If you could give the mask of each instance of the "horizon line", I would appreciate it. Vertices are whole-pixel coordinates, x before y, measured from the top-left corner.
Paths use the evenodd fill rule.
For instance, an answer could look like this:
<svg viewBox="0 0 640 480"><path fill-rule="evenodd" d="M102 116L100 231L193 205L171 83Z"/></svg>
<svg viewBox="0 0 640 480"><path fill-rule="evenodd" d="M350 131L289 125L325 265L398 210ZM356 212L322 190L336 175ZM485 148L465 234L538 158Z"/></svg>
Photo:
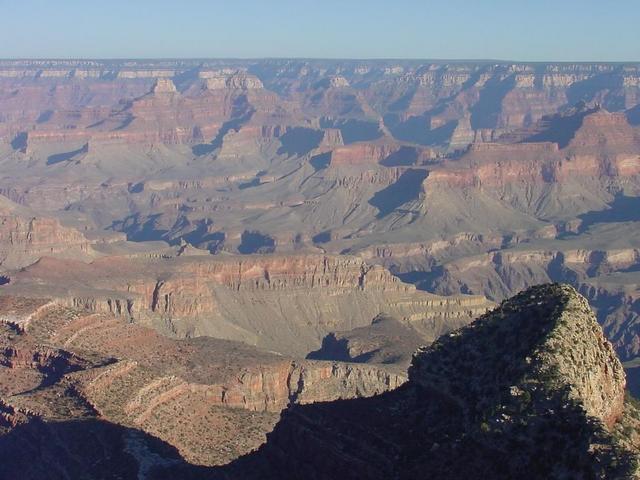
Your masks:
<svg viewBox="0 0 640 480"><path fill-rule="evenodd" d="M15 62L24 61L213 61L299 61L370 62L419 62L442 63L479 63L518 64L640 64L640 60L522 60L487 58L444 58L392 57L304 57L292 56L234 57L214 57L151 57L86 57L82 56L76 57L0 57L0 61L11 61Z"/></svg>

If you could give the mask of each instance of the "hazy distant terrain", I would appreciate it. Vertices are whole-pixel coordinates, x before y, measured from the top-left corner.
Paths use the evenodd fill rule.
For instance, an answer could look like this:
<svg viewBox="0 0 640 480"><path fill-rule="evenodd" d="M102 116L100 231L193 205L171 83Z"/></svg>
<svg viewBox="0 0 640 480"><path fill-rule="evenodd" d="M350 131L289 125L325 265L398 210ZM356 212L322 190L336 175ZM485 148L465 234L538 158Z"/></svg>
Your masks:
<svg viewBox="0 0 640 480"><path fill-rule="evenodd" d="M637 336L638 250L635 242L640 144L640 69L634 64L501 64L460 62L259 60L255 61L0 61L0 186L6 211L61 221L61 226L45 226L41 248L29 243L30 252L7 252L1 265L6 269L24 266L48 252L77 259L136 253L146 255L164 249L160 241L177 247L188 243L205 253L348 253L382 265L419 288L439 293L473 293L499 300L526 286L551 279L571 282L594 302L608 334L626 360L640 352Z"/></svg>
<svg viewBox="0 0 640 480"><path fill-rule="evenodd" d="M279 60L0 60L0 320L4 353L0 360L0 426L7 446L48 455L47 439L63 438L68 446L58 463L60 478L73 478L107 458L121 458L123 476L139 468L215 478L266 461L285 466L279 453L310 424L317 445L327 445L323 416L340 415L346 448L371 431L384 437L378 425L354 434L348 412L367 416L370 408L387 408L384 393L403 384L414 351L463 326L521 290L546 282L569 283L592 304L605 334L623 361L638 362L640 345L640 66L633 64ZM424 418L435 418L461 400L457 392L426 393L410 384L389 394L410 416L415 402L436 401ZM455 431L492 452L496 418L466 418L462 413ZM375 399L293 409L260 455L247 457L228 471L207 468L236 460L261 445L286 406L371 396ZM624 373L604 342L595 350L594 365L604 365L616 392L604 391L623 410ZM550 289L548 315L582 300L571 290ZM369 473L392 472L413 475L372 445L381 466ZM85 421L99 442L84 442L73 419ZM365 451L333 453L334 461L361 462ZM531 390L539 403L521 407L545 418L545 401ZM590 473L592 457L580 451L572 461ZM324 479L324 460L299 454ZM613 443L602 462L625 463ZM436 424L429 440L442 445L443 425ZM528 305L513 319L525 321L539 307ZM455 444L446 440L444 459L456 459ZM637 448L637 436L624 434L624 448ZM638 419L625 410L625 425L633 431ZM85 461L75 460L73 441L80 443ZM571 429L587 420L566 417ZM510 429L507 437L520 442L519 432ZM604 433L588 429L589 442ZM96 479L110 469L95 466ZM469 371L450 372L463 380ZM44 474L35 467L29 479Z"/></svg>

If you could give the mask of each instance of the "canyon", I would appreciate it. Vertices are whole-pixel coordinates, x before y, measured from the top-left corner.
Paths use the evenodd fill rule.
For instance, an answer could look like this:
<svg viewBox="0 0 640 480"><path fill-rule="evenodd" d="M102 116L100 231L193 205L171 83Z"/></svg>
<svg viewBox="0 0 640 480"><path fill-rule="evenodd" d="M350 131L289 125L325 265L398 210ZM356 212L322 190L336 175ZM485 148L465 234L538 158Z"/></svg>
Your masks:
<svg viewBox="0 0 640 480"><path fill-rule="evenodd" d="M431 345L417 349L407 375L394 373L380 365L310 360L294 360L239 343L206 337L178 341L109 313L92 313L63 306L54 301L3 296L0 303L3 314L0 366L0 474L28 478L88 475L103 479L116 473L125 477L168 478L334 478L337 470L343 478L412 478L427 471L436 479L451 475L490 475L496 478L511 478L515 475L554 475L559 472L620 478L637 475L639 409L625 393L625 374L612 346L605 338L585 298L567 285L549 284L524 291L462 329L444 335ZM516 457L504 449L517 444Z"/></svg>
<svg viewBox="0 0 640 480"><path fill-rule="evenodd" d="M381 266L369 266L357 257L312 254L234 256L188 255L183 252L172 257L166 252L159 259L152 256L106 256L90 263L46 257L31 265L7 274L2 293L25 298L51 298L62 305L91 312L115 314L129 321L153 327L166 335L181 338L204 336L240 341L284 354L302 357L319 346L322 338L330 332L368 326L381 313L392 315L412 329L425 341L433 341L441 334L466 323L493 305L482 296L462 295L443 297L417 290L413 285L403 283Z"/></svg>
<svg viewBox="0 0 640 480"><path fill-rule="evenodd" d="M560 389L586 408L585 418L572 408L563 421L582 431L594 418L603 425L579 441L601 441L607 451L593 453L606 470L611 454L621 466L638 440L618 431L636 429L635 409L623 389L639 394L636 369L640 358L640 68L637 64L387 60L44 60L0 60L0 440L0 444L25 453L13 459L23 467L32 452L50 455L48 441L69 445L55 462L57 478L76 478L93 461L97 478L109 471L103 459L118 459L123 477L160 478L249 478L247 472L288 471L291 478L330 478L337 464L354 478L414 478L414 467L441 472L459 450L436 418L449 418L462 443L492 456L495 436L521 443L522 432L491 416L491 405L471 419L466 408L476 400L498 405L497 392L458 392L454 379L474 385L477 380L450 349L481 350L473 338L532 311L550 320L544 333L575 338L555 313L574 315L589 334L581 339L592 369L603 386L583 383L585 365L564 371L576 359L540 357L545 371L560 368L564 383L531 390L521 376L494 381L536 401L523 407L536 425L544 424L541 395L557 400ZM460 469L473 465L498 479L509 475L469 454ZM530 304L520 291L553 281L571 285L531 291L545 308ZM403 417L420 420L420 444L399 437L403 428L414 428ZM586 471L592 472L591 456L567 452ZM543 343L525 344L510 355L526 358ZM523 456L547 455L524 442ZM497 368L482 355L477 364L489 372ZM443 452L427 460L416 452L424 449ZM603 338L581 295L593 306ZM45 476L34 464L25 479ZM519 363L518 375L540 375ZM343 452L328 447L336 434ZM408 462L403 466L387 452L395 452ZM372 417L380 413L380 423L354 420ZM315 447L303 451L294 447L303 441ZM504 346L483 337L498 352ZM443 369L429 372L429 361Z"/></svg>
<svg viewBox="0 0 640 480"><path fill-rule="evenodd" d="M500 307L466 327L443 337L429 347L422 348L414 355L407 383L394 391L370 398L291 407L287 410L264 446L251 456L232 466L249 474L256 465L266 465L265 470L253 478L330 478L338 470L342 478L418 478L428 475L434 478L538 478L561 476L620 478L637 476L637 440L631 426L637 422L637 408L626 401L624 371L611 346L605 339L585 299L569 286L547 284L527 290L502 303ZM630 437L623 433L625 423Z"/></svg>
<svg viewBox="0 0 640 480"><path fill-rule="evenodd" d="M373 395L400 386L406 379L405 374L388 371L381 367L343 363L299 360L253 348L242 343L205 337L189 340L174 340L161 336L152 329L134 324L113 315L75 310L54 301L5 296L2 300L2 356L0 360L0 380L2 400L0 426L6 432L37 421L55 422L96 418L144 431L176 447L184 459L199 465L224 464L258 447L277 420L279 412L292 402L304 403ZM58 460L62 469L67 469L63 460Z"/></svg>

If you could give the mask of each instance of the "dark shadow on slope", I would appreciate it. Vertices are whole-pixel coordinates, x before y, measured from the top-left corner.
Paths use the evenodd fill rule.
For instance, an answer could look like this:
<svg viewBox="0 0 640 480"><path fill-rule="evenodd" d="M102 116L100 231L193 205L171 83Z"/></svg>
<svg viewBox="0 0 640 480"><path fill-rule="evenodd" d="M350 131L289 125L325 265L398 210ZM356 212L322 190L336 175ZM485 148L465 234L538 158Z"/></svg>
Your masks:
<svg viewBox="0 0 640 480"><path fill-rule="evenodd" d="M625 368L626 377L627 383L626 387L630 394L637 399L640 399L640 367L635 367Z"/></svg>
<svg viewBox="0 0 640 480"><path fill-rule="evenodd" d="M19 151L26 152L28 136L27 132L19 132L13 139L10 143L11 147L15 150Z"/></svg>
<svg viewBox="0 0 640 480"><path fill-rule="evenodd" d="M568 115L561 114L544 117L541 122L544 127L543 131L526 139L524 142L550 142L557 143L560 148L565 148L571 141L574 137L576 133L581 127L586 116L596 111L598 109L587 109L584 103L579 103L575 108L575 113Z"/></svg>
<svg viewBox="0 0 640 480"><path fill-rule="evenodd" d="M314 244L322 244L330 242L332 239L332 235L330 230L328 230L323 232L319 233L314 236L313 236L312 240Z"/></svg>
<svg viewBox="0 0 640 480"><path fill-rule="evenodd" d="M226 235L223 231L210 232L211 226L213 222L210 220L203 220L198 222L196 228L190 232L177 238L173 239L172 243L176 244L183 240L199 248L206 248L210 253L214 254L219 252L226 239Z"/></svg>
<svg viewBox="0 0 640 480"><path fill-rule="evenodd" d="M133 121L136 118L131 114L127 114L127 115L120 125L117 126L114 130L114 131L118 131L126 129ZM91 126L96 126L99 124L95 124Z"/></svg>
<svg viewBox="0 0 640 480"><path fill-rule="evenodd" d="M409 108L417 90L417 86L412 86L398 98L389 106L388 111L393 112L401 112L406 110Z"/></svg>
<svg viewBox="0 0 640 480"><path fill-rule="evenodd" d="M144 191L144 182L139 182L134 184L130 184L128 188L128 192L133 194L138 193L140 193Z"/></svg>
<svg viewBox="0 0 640 480"><path fill-rule="evenodd" d="M287 130L287 132L280 137L281 146L276 153L280 154L284 154L288 156L302 156L308 153L312 150L318 147L323 138L324 134L321 130L317 130L303 127L296 127Z"/></svg>
<svg viewBox="0 0 640 480"><path fill-rule="evenodd" d="M199 79L200 67L194 67L179 73L175 76L174 76L172 80L175 85L180 93L183 93L191 84Z"/></svg>
<svg viewBox="0 0 640 480"><path fill-rule="evenodd" d="M254 178L254 179L248 182L244 182L238 185L239 190L244 190L250 188L256 187L262 184L259 178Z"/></svg>
<svg viewBox="0 0 640 480"><path fill-rule="evenodd" d="M329 121L324 118L321 122L321 128L337 128L340 130L344 143L347 144L364 141L373 141L382 137L383 135L378 123L371 121L354 119L335 121Z"/></svg>
<svg viewBox="0 0 640 480"><path fill-rule="evenodd" d="M616 86L616 82L621 86L620 82L617 82L615 73L606 73L598 75L592 76L584 80L573 83L567 89L567 98L570 105L582 102L592 102L595 98L598 92L611 89Z"/></svg>
<svg viewBox="0 0 640 480"><path fill-rule="evenodd" d="M315 360L339 361L346 362L352 362L356 361L350 356L348 349L348 340L345 338L337 338L334 332L328 334L323 338L321 347L317 350L307 354L306 359Z"/></svg>
<svg viewBox="0 0 640 480"><path fill-rule="evenodd" d="M616 94L609 91L603 100L602 106L608 111L611 112L623 112L626 108L626 99L624 94Z"/></svg>
<svg viewBox="0 0 640 480"><path fill-rule="evenodd" d="M506 96L515 86L515 75L511 75L501 81L497 76L491 78L480 92L480 96L478 102L470 109L471 115L471 126L472 130L483 129L497 128L499 115L502 110L502 102Z"/></svg>
<svg viewBox="0 0 640 480"><path fill-rule="evenodd" d="M395 183L384 189L378 192L369 200L369 204L377 208L379 211L377 218L381 218L387 215L405 203L418 197L422 189L422 183L427 176L427 171L422 169L409 169L403 173Z"/></svg>
<svg viewBox="0 0 640 480"><path fill-rule="evenodd" d="M424 138L429 131L428 128L428 115L412 116L405 121L401 121L399 115L393 114L387 114L384 118L384 122L391 132L394 137L399 140L414 143L425 144Z"/></svg>
<svg viewBox="0 0 640 480"><path fill-rule="evenodd" d="M417 163L418 155L416 148L406 146L402 146L399 150L389 156L381 161L380 164L386 166L390 167L397 166L412 166Z"/></svg>
<svg viewBox="0 0 640 480"><path fill-rule="evenodd" d="M394 137L399 140L427 146L446 146L449 142L458 124L458 120L452 120L441 126L433 129L429 129L431 114L438 113L434 111L423 115L417 116L413 116L404 121L400 121L397 116L392 114L385 116L385 122Z"/></svg>
<svg viewBox="0 0 640 480"><path fill-rule="evenodd" d="M630 124L634 126L636 126L640 125L640 105L636 105L636 106L627 111L626 116L627 114L627 119Z"/></svg>
<svg viewBox="0 0 640 480"><path fill-rule="evenodd" d="M582 221L580 228L580 233L582 233L595 224L608 223L636 222L640 221L640 197L630 197L619 195L614 200L607 209L599 211L591 211L577 217Z"/></svg>
<svg viewBox="0 0 640 480"><path fill-rule="evenodd" d="M36 120L36 123L40 124L49 121L52 117L55 111L51 110L46 110L41 113Z"/></svg>
<svg viewBox="0 0 640 480"><path fill-rule="evenodd" d="M93 418L54 422L46 422L36 418L14 428L7 434L0 436L0 478L28 480L45 479L52 480L75 479L109 480L122 479L137 479L142 472L135 457L130 452L136 451L139 455L157 459L157 465L168 465L181 466L186 472L198 470L185 462L175 448L167 443L140 430L125 427ZM156 478L162 467L153 467L153 462L149 465L148 478Z"/></svg>
<svg viewBox="0 0 640 480"><path fill-rule="evenodd" d="M517 479L568 478L624 478L632 470L634 457L631 452L615 447L614 441L602 424L586 416L584 407L572 399L557 367L537 370L531 363L533 354L556 324L556 312L563 307L564 299L547 296L543 302L530 290L489 318L455 335L441 337L431 349L414 359L410 381L395 390L372 397L291 406L282 413L280 421L259 450L235 461L220 470L230 475L242 473L252 478L335 478L348 479L423 478L444 479L467 478ZM601 444L606 448L593 452L593 444Z"/></svg>
<svg viewBox="0 0 640 480"><path fill-rule="evenodd" d="M210 253L215 254L219 252L222 248L226 239L226 234L220 231L211 233L201 238L198 246L204 245Z"/></svg>
<svg viewBox="0 0 640 480"><path fill-rule="evenodd" d="M216 149L211 142L207 144L198 144L193 146L192 149L192 153L197 156L201 156L206 155L213 152Z"/></svg>
<svg viewBox="0 0 640 480"><path fill-rule="evenodd" d="M246 95L240 95L234 100L232 110L231 119L223 124L214 139L209 143L193 145L192 149L192 153L197 156L201 156L209 154L222 147L224 136L232 130L238 132L242 125L249 121L255 112L255 110L250 104Z"/></svg>
<svg viewBox="0 0 640 480"><path fill-rule="evenodd" d="M310 160L310 164L311 164L315 171L318 171L328 167L330 164L332 156L332 152L326 152L326 153L313 156Z"/></svg>
<svg viewBox="0 0 640 480"><path fill-rule="evenodd" d="M161 218L161 214L156 214L146 217L142 220L138 214L134 214L120 221L114 221L108 230L126 233L127 240L136 242L147 241L155 241L164 240L165 236L169 231L165 228L159 228L158 225Z"/></svg>
<svg viewBox="0 0 640 480"><path fill-rule="evenodd" d="M409 366L413 353L426 341L415 330L387 314L380 314L372 320L370 325L355 328L349 331L330 333L324 337L320 348L307 354L306 358L316 360L339 361L357 363L370 363L388 365L394 365L404 371Z"/></svg>
<svg viewBox="0 0 640 480"><path fill-rule="evenodd" d="M256 231L245 231L241 236L241 243L238 247L239 253L244 254L267 253L273 253L275 250L275 240L269 236Z"/></svg>
<svg viewBox="0 0 640 480"><path fill-rule="evenodd" d="M47 159L46 165L52 165L63 162L71 160L77 155L84 154L88 152L88 143L79 148L73 151L50 155Z"/></svg>
<svg viewBox="0 0 640 480"><path fill-rule="evenodd" d="M428 287L425 285L430 281L431 281L435 274L431 271L411 271L400 273L392 272L395 276L399 278L402 282L414 284L418 290L428 291Z"/></svg>
<svg viewBox="0 0 640 480"><path fill-rule="evenodd" d="M457 128L459 122L457 120L453 120L437 128L430 130L424 138L423 143L424 145L437 146L446 146L450 141L456 128Z"/></svg>

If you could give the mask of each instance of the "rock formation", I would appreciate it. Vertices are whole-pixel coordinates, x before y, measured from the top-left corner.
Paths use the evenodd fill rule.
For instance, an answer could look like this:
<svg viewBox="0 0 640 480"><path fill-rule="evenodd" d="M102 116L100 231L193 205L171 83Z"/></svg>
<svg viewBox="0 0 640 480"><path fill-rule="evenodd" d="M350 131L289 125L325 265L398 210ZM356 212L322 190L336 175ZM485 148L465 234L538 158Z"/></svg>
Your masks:
<svg viewBox="0 0 640 480"><path fill-rule="evenodd" d="M418 291L412 285L401 282L381 266L369 266L357 257L316 255L280 255L221 257L197 255L155 259L151 258L104 257L89 264L44 258L22 271L7 274L10 282L3 287L3 293L30 297L42 295L51 296L66 305L91 311L117 314L129 320L152 325L165 334L182 337L206 335L242 341L278 352L303 356L320 346L321 339L330 332L368 325L379 313L390 313L430 342L446 331L464 324L491 306L485 298L461 295L445 298Z"/></svg>
<svg viewBox="0 0 640 480"><path fill-rule="evenodd" d="M44 217L11 202L6 197L0 196L0 267L6 269L29 265L45 255L58 255L63 257L84 258L88 259L92 257L91 243L82 233L75 229L62 226L57 219Z"/></svg>
<svg viewBox="0 0 640 480"><path fill-rule="evenodd" d="M338 471L343 478L564 478L573 476L587 478L628 478L637 475L637 443L632 444L615 425L634 421L638 414L633 405L624 402L625 375L611 345L605 339L585 299L569 286L545 285L524 291L467 327L447 335L415 354L407 384L392 392L368 399L295 407L286 411L266 443L254 457L236 462L237 471L251 471L251 465L262 465L275 478L333 478ZM268 473L260 472L261 478L270 478Z"/></svg>
<svg viewBox="0 0 640 480"><path fill-rule="evenodd" d="M33 451L38 442L16 455L25 430L43 428L44 439L62 422L106 422L149 434L170 444L189 462L204 465L226 463L258 446L277 419L277 414L291 403L308 403L377 394L397 387L405 381L404 375L387 371L379 367L343 363L296 360L255 349L239 343L206 338L178 341L166 338L145 327L130 324L120 318L102 314L86 314L54 303L1 296L3 316L14 318L12 322L1 324L0 387L0 439L2 446L2 476L13 475L15 463L32 454L46 464L46 452ZM62 472L73 472L75 463L63 455L51 461ZM121 448L113 437L106 448ZM14 457L11 461L4 457L8 453ZM23 478L31 478L27 468Z"/></svg>
<svg viewBox="0 0 640 480"><path fill-rule="evenodd" d="M592 302L604 331L626 363L640 355L640 286L637 227L640 192L640 71L636 64L539 64L467 62L283 60L0 60L0 194L13 201L0 204L0 293L48 299L89 312L112 314L175 338L216 336L303 358L312 351L326 357L405 366L416 338L426 343L484 312L490 301L500 301L532 285L552 281L569 282ZM397 321L372 323L382 313ZM397 341L386 343L389 326ZM390 273L418 288L398 282Z"/></svg>

